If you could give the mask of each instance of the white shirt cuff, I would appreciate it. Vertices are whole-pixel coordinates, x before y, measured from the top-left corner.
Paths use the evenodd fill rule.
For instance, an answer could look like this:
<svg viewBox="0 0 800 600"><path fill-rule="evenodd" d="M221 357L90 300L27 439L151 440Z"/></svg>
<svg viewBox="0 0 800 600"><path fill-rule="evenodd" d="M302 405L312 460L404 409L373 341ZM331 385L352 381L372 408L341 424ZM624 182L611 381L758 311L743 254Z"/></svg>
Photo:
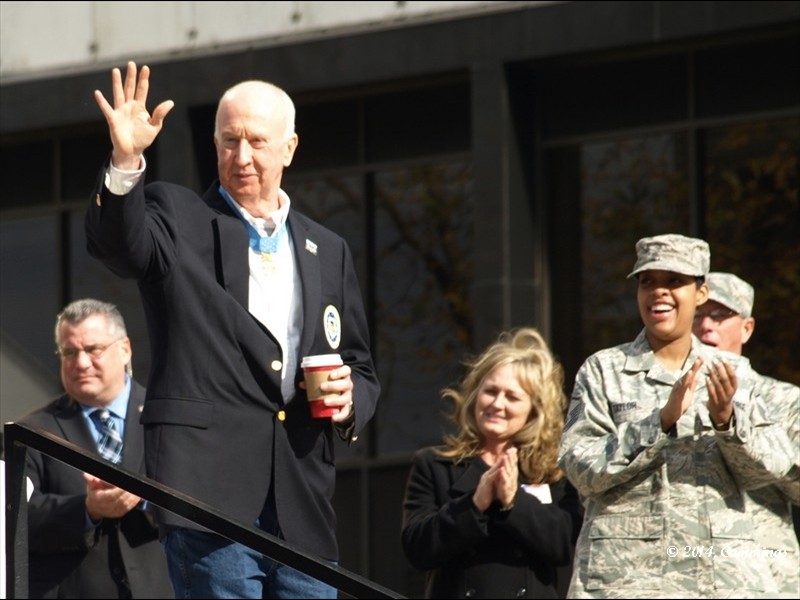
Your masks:
<svg viewBox="0 0 800 600"><path fill-rule="evenodd" d="M107 189L116 195L125 195L137 184L145 172L146 166L146 162L143 155L140 169L133 171L128 171L117 169L111 162L106 172L104 182Z"/></svg>

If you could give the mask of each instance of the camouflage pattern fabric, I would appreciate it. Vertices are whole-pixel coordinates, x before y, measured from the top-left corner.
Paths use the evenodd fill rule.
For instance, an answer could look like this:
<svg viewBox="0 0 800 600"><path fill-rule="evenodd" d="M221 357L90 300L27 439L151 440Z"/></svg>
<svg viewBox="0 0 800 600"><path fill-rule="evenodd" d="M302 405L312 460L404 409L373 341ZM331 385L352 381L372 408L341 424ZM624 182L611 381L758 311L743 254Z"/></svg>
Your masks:
<svg viewBox="0 0 800 600"><path fill-rule="evenodd" d="M633 270L627 277L631 277L645 270L663 270L691 276L706 276L710 268L710 251L708 243L700 239L692 238L677 234L665 234L657 236L643 238L637 241L636 248L637 259Z"/></svg>
<svg viewBox="0 0 800 600"><path fill-rule="evenodd" d="M800 387L761 375L758 390L765 403L769 419L773 422L784 426L792 446L789 450L793 456L793 465L789 477L780 480L775 484L746 492L749 503L747 509L754 524L755 537L759 544L786 552L788 556L794 556L794 560L776 560L768 562L782 598L800 598L800 551L792 522L791 504L800 504Z"/></svg>
<svg viewBox="0 0 800 600"><path fill-rule="evenodd" d="M704 345L694 336L686 370L701 355L705 361L703 372L715 357L722 357L736 367L738 387L734 400L734 422L727 432L714 431L708 414L706 381L701 371L692 405L668 434L661 431L660 412L681 372L667 372L655 358L643 332L632 342L598 352L587 359L577 375L559 455L559 464L584 499L586 513L577 548L569 596L578 598L797 597L797 584L779 578L798 568L798 547L783 533L779 540L755 533L753 504L770 501L744 492L772 485L791 492L798 484L797 443L791 440L786 428L770 415L760 394L774 392L751 368L748 359Z"/></svg>
<svg viewBox="0 0 800 600"><path fill-rule="evenodd" d="M707 281L710 290L708 299L715 301L745 317L751 317L754 301L754 288L749 284L735 275L721 272L712 272L708 274Z"/></svg>

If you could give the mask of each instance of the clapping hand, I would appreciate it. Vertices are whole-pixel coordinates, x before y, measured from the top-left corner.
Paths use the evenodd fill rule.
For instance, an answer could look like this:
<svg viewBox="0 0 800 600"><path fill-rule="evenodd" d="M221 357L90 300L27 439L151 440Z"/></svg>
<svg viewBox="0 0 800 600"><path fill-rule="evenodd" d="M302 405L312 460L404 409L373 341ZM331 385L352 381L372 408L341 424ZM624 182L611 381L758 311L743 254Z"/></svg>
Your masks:
<svg viewBox="0 0 800 600"><path fill-rule="evenodd" d="M738 387L738 383L735 370L729 363L721 360L715 360L709 369L707 378L708 398L707 406L710 418L716 429L722 430L726 429L731 419L733 412L732 400Z"/></svg>
<svg viewBox="0 0 800 600"><path fill-rule="evenodd" d="M141 498L120 488L114 486L88 473L83 473L86 484L86 507L89 517L96 522L104 518L119 518L125 515L137 506Z"/></svg>
<svg viewBox="0 0 800 600"><path fill-rule="evenodd" d="M478 509L483 512L489 508L493 501L497 500L503 509L510 509L513 505L518 485L518 460L516 447L511 447L503 452L490 468L482 475L473 496L473 502Z"/></svg>
<svg viewBox="0 0 800 600"><path fill-rule="evenodd" d="M680 418L688 409L692 403L697 382L698 373L703 364L703 359L699 356L692 366L674 385L667 402L661 410L661 423L662 431L667 432L675 425Z"/></svg>

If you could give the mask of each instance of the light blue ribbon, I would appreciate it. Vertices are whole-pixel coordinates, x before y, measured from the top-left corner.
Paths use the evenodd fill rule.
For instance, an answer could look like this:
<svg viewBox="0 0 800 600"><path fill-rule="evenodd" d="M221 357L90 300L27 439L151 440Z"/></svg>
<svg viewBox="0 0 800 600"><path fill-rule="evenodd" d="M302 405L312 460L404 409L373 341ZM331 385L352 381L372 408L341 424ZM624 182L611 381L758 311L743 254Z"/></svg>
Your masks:
<svg viewBox="0 0 800 600"><path fill-rule="evenodd" d="M286 224L285 222L270 235L263 235L246 220L227 191L220 185L218 190L232 210L243 222L247 230L249 238L249 246L257 252L266 253L276 253L281 242L286 233Z"/></svg>

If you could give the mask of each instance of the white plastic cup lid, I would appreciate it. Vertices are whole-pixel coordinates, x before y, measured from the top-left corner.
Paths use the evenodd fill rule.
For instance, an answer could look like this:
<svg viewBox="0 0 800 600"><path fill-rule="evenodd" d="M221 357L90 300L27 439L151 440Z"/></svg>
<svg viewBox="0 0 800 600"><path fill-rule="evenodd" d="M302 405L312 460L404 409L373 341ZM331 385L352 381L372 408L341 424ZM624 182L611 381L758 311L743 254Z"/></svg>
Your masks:
<svg viewBox="0 0 800 600"><path fill-rule="evenodd" d="M301 368L336 367L343 365L343 360L339 354L325 354L323 355L316 355L303 357L301 364Z"/></svg>

